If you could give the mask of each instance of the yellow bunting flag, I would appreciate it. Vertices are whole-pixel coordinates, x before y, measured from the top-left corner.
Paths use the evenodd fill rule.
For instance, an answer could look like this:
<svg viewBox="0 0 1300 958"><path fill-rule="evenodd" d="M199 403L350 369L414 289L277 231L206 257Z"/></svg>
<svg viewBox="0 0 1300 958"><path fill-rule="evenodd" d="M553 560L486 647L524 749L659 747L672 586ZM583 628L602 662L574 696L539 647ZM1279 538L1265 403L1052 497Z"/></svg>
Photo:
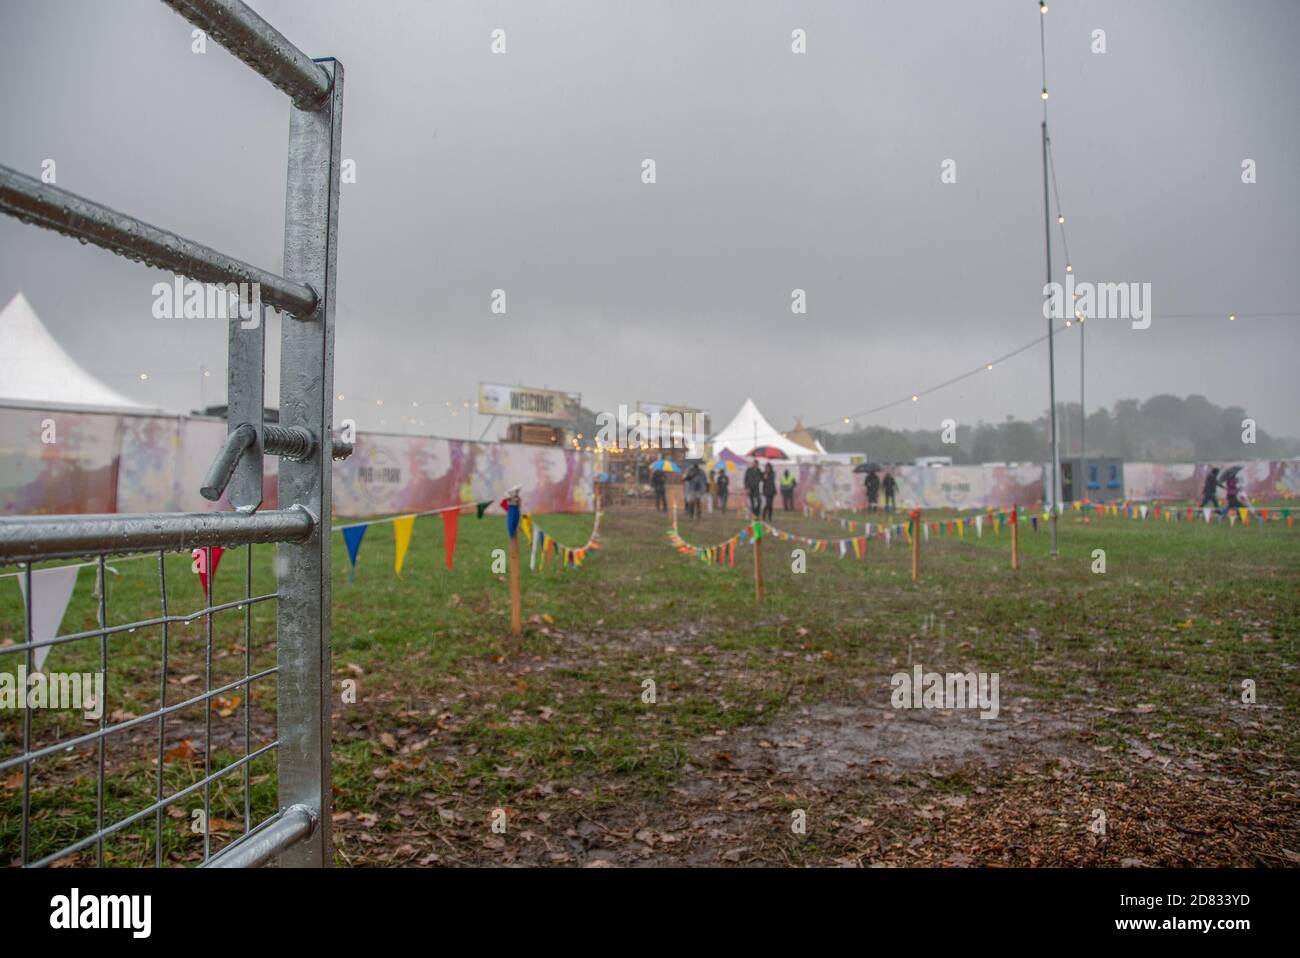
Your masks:
<svg viewBox="0 0 1300 958"><path fill-rule="evenodd" d="M400 575L406 554L409 548L415 519L414 515L397 518L393 522L395 545L395 572Z"/></svg>

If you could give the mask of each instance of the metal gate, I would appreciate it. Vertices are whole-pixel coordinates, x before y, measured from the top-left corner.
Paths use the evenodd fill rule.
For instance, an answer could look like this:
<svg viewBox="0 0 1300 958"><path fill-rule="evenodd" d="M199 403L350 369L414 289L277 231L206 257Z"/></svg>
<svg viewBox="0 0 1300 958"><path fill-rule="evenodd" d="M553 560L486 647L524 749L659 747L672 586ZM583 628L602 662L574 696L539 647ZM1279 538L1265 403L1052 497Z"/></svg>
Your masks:
<svg viewBox="0 0 1300 958"><path fill-rule="evenodd" d="M204 284L243 284L260 291L262 317L268 304L282 312L279 424L263 423L265 321L246 329L236 310L229 327L227 440L200 491L211 501L228 492L230 512L17 517L0 519L0 564L18 564L25 588L24 641L0 647L0 668L11 655L25 658L26 675L33 673L32 563L53 559L91 556L99 576L97 629L58 636L46 645L97 641L105 692L96 729L33 748L31 710L23 700L21 752L0 761L0 778L21 772L20 865L42 866L94 846L98 865L104 864L104 839L125 828L155 821L156 864L162 865L163 815L174 803L203 794L203 864L248 867L272 861L299 867L331 864L330 807L330 566L331 462L349 454L352 447L332 438L333 338L343 67L332 59L311 60L238 0L163 0L291 98L283 275L276 275L8 168L0 167L0 210L31 224L42 226ZM29 841L32 769L40 761L66 760L71 749L97 750L95 829L56 850L33 857ZM166 553L243 545L248 564L244 598L218 604L206 586L204 608L188 616L168 613ZM149 724L158 728L156 801L112 822L105 822L105 747L109 738ZM145 714L111 721L113 639L146 627L161 631L162 668L158 707ZM213 615L243 609L245 638L250 639L253 605L277 601L276 665L254 672L246 643L242 678L213 687ZM161 611L153 618L110 626L103 577L107 555L157 554ZM170 795L164 793L164 730L169 716L195 706L203 710L207 735L202 779ZM178 623L206 621L205 689L168 702L168 630ZM244 691L244 757L214 772L210 769L213 700L239 689ZM210 799L213 783L230 774L243 775L244 834L213 855ZM255 759L276 752L279 812L255 826L249 818L249 766ZM276 730L272 742L249 752L249 693L255 683L275 676ZM275 542L275 593L252 595L252 545ZM261 511L264 453L280 456L277 509Z"/></svg>

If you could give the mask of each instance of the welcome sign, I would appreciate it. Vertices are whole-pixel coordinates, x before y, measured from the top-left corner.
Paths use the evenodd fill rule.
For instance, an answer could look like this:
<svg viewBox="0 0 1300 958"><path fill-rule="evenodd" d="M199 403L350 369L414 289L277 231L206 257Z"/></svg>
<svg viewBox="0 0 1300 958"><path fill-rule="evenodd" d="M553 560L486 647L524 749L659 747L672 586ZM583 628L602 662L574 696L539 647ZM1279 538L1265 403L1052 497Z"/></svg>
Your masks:
<svg viewBox="0 0 1300 958"><path fill-rule="evenodd" d="M485 415L532 418L568 422L576 421L581 398L580 394L532 387L479 383L478 412Z"/></svg>

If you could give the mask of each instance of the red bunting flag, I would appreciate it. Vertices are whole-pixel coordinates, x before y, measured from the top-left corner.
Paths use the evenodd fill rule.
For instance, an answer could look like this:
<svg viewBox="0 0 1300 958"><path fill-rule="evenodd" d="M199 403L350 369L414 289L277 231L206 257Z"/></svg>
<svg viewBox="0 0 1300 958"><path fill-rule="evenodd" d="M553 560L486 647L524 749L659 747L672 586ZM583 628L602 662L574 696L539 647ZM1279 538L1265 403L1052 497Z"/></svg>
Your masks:
<svg viewBox="0 0 1300 958"><path fill-rule="evenodd" d="M458 530L459 510L449 510L441 513L443 522L444 532L445 566L449 570L453 569L453 559Z"/></svg>
<svg viewBox="0 0 1300 958"><path fill-rule="evenodd" d="M193 563L192 568L198 575L206 602L210 598L209 577L214 577L221 557L224 552L223 547L215 546L192 550Z"/></svg>

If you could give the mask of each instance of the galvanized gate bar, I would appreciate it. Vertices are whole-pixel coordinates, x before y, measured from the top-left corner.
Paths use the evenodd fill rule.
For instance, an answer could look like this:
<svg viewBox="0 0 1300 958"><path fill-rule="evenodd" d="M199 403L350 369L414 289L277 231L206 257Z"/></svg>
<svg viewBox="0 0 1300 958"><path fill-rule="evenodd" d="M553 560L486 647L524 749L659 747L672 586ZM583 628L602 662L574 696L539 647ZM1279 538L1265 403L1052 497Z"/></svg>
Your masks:
<svg viewBox="0 0 1300 958"><path fill-rule="evenodd" d="M321 297L316 323L282 323L279 426L319 430L317 443L306 459L281 461L278 476L278 501L306 505L319 518L307 540L279 547L278 662L279 791L281 808L301 803L317 814L318 822L311 835L288 848L280 859L284 864L301 867L329 866L333 857L329 809L331 798L331 651L330 647L333 369L334 328L342 100L344 67L333 59L323 61L333 78L329 104L318 112L291 109L287 183L284 270L289 279L311 285Z"/></svg>
<svg viewBox="0 0 1300 958"><path fill-rule="evenodd" d="M240 0L162 0L169 6L290 97L298 109L314 110L322 107L329 91L331 79L328 73Z"/></svg>
<svg viewBox="0 0 1300 958"><path fill-rule="evenodd" d="M0 561L6 562L85 555L98 552L109 554L147 551L154 549L178 551L207 546L307 540L315 528L316 522L306 508L295 505L285 509L249 514L233 512L128 514L9 517L0 522Z"/></svg>
<svg viewBox="0 0 1300 958"><path fill-rule="evenodd" d="M140 821L154 819L155 864L163 864L163 809L201 793L205 821L211 814L212 784L232 772L243 778L245 836L209 860L211 830L204 828L204 858L213 865L256 866L275 859L297 866L331 864L330 539L332 458L345 457L352 448L332 435L334 305L343 69L335 60L312 61L238 0L164 0L291 97L284 276L276 275L0 165L0 211L202 283L256 283L260 302L304 321L282 323L280 424L261 422L265 322L252 337L231 318L228 439L202 491L213 498L228 484L237 512L0 517L0 564L25 561L24 642L0 650L33 666L32 589L34 560L95 554L100 584L96 629L46 639L41 646L98 640L100 673L108 675L110 638L124 631L161 626L163 645L158 708L121 723L101 717L98 729L32 749L30 714L26 709L21 752L0 762L0 772L21 766L23 795L19 866L46 866L93 846L98 864L104 864L104 839ZM34 860L29 836L32 765L79 747L98 746L95 832ZM205 608L183 616L168 612L165 552L246 544L245 597L217 604L208 578ZM106 739L145 724L157 724L158 777L152 804L112 823L104 821L107 787ZM253 684L275 676L277 693L277 738L253 750L248 706L244 712L244 757L212 770L212 700L240 688L251 708ZM103 588L106 555L158 550L160 616L109 625L107 589ZM204 777L181 790L165 795L162 771L168 715L199 705L205 709ZM169 625L201 617L207 621L203 694L168 702ZM213 688L213 614L236 609L244 612L244 675ZM251 762L274 751L278 754L279 813L254 829L251 825ZM252 605L277 599L277 665L252 673ZM252 594L253 543L277 543L275 593ZM260 504L260 452L281 456L278 511L254 512Z"/></svg>
<svg viewBox="0 0 1300 958"><path fill-rule="evenodd" d="M0 210L26 223L41 226L96 245L123 256L206 283L257 283L262 302L300 318L310 318L316 309L316 295L310 287L262 269L59 188L27 176L5 166L0 166Z"/></svg>
<svg viewBox="0 0 1300 958"><path fill-rule="evenodd" d="M294 805L284 809L276 816L216 854L203 867L236 868L258 867L271 860L284 849L309 836L316 824L317 818L313 810L304 805Z"/></svg>
<svg viewBox="0 0 1300 958"><path fill-rule="evenodd" d="M227 406L227 427L229 437L246 430L253 433L252 443L243 449L227 475L230 485L228 498L233 508L245 512L255 512L263 502L263 486L265 347L266 326L264 305L259 307L258 323L250 328L237 316L231 317L228 327ZM208 489L200 491L206 498L213 499Z"/></svg>

